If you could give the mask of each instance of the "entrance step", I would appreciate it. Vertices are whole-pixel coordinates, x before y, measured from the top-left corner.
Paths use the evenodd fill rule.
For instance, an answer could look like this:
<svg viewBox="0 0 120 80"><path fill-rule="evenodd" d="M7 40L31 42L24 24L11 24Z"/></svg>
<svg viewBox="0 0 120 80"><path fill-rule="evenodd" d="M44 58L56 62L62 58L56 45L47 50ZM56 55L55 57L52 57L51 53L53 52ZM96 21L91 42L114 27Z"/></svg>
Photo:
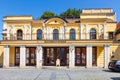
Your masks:
<svg viewBox="0 0 120 80"><path fill-rule="evenodd" d="M68 67L66 66L44 66L41 68L46 69L68 69Z"/></svg>

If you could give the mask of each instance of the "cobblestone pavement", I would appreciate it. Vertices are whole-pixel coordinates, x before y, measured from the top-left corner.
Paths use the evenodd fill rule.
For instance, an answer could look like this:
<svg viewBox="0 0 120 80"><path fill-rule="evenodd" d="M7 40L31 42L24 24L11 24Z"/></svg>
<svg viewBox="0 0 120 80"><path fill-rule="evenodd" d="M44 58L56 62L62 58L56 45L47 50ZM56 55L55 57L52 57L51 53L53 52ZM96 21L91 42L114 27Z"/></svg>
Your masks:
<svg viewBox="0 0 120 80"><path fill-rule="evenodd" d="M112 72L106 69L88 69L84 68L76 69L2 69L1 67L0 72L0 80L120 80L120 73L118 72Z"/></svg>

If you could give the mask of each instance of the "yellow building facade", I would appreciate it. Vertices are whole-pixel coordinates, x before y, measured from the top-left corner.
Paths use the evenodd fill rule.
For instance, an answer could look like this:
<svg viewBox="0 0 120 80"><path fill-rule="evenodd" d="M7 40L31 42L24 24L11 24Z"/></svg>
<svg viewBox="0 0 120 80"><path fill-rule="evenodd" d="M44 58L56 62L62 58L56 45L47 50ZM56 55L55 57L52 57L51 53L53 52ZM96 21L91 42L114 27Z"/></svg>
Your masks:
<svg viewBox="0 0 120 80"><path fill-rule="evenodd" d="M38 20L34 20L31 16L7 16L3 18L3 40L0 41L0 63L4 66L2 67L8 68L13 66L17 66L21 68L24 68L28 66L34 66L37 68L41 68L45 66L56 66L57 63L61 66L67 66L70 68L79 67L83 66L88 68L95 67L102 67L107 68L109 61L113 59L119 59L120 57L119 53L120 51L120 46L118 40L120 38L115 35L117 23L116 20L116 15L114 11L113 13L113 10L109 8L97 9L98 8L94 9L84 9L82 10L82 14L80 14L80 17L69 18L53 17L45 19Z"/></svg>

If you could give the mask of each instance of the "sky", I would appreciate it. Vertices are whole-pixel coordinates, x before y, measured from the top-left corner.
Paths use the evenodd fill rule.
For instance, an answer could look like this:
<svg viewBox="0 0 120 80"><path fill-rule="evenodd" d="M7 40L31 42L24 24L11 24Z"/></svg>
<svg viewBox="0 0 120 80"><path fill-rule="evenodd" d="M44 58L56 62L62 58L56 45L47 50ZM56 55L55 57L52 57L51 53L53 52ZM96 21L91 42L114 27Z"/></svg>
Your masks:
<svg viewBox="0 0 120 80"><path fill-rule="evenodd" d="M3 26L3 21L2 21L4 16L13 15L32 15L35 19L41 16L42 13L47 10L51 11L57 14L58 14L68 9L69 8L83 9L86 8L112 8L114 12L115 10L116 14L116 18L118 23L120 20L120 0L0 0L0 39L2 38L1 34Z"/></svg>

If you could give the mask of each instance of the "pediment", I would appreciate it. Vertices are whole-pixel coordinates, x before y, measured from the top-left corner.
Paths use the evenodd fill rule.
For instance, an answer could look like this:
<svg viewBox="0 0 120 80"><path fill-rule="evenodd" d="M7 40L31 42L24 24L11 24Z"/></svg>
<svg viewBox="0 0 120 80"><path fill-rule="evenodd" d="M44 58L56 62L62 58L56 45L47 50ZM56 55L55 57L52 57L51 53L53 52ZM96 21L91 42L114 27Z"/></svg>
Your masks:
<svg viewBox="0 0 120 80"><path fill-rule="evenodd" d="M45 21L45 24L63 24L67 22L67 21L63 19L58 17L53 17L55 18L50 18Z"/></svg>

